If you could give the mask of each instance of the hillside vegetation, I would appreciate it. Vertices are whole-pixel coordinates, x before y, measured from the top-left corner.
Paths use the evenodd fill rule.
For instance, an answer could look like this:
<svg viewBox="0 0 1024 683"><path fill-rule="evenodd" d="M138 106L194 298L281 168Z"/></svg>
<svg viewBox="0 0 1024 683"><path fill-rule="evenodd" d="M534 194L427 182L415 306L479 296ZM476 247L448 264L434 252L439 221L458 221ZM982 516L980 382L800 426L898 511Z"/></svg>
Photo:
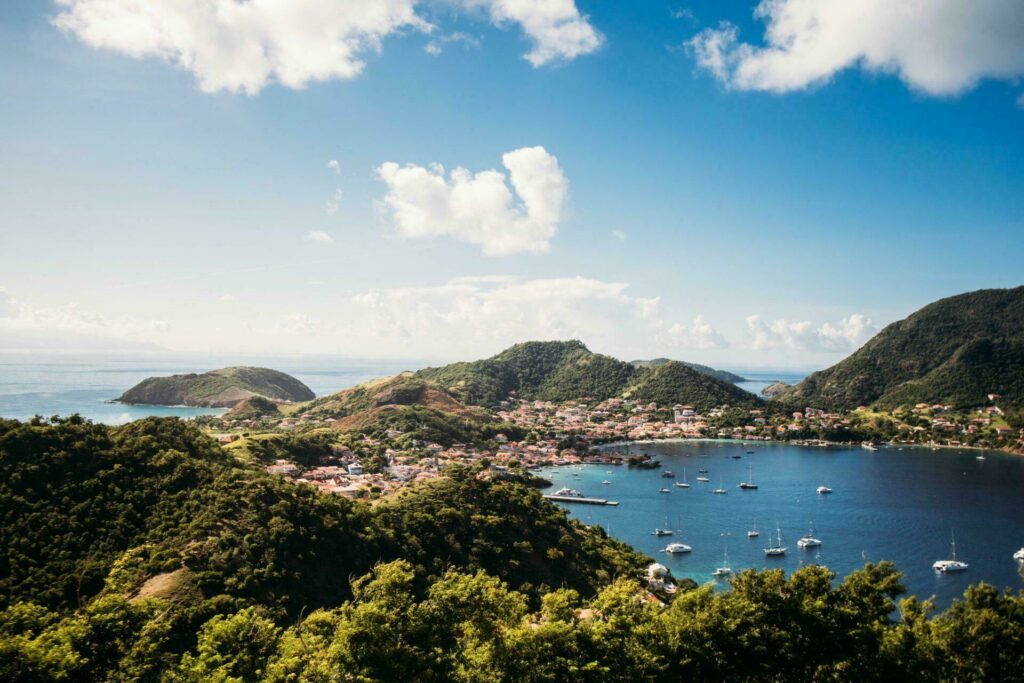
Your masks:
<svg viewBox="0 0 1024 683"><path fill-rule="evenodd" d="M490 358L421 370L416 375L435 383L463 402L476 405L495 406L511 396L527 399L561 401L587 398L600 400L624 396L671 405L678 403L689 404L702 409L724 404L753 405L759 400L729 383L695 370L682 363L674 361L637 365L592 352L580 341L562 342L529 342L515 345Z"/></svg>
<svg viewBox="0 0 1024 683"><path fill-rule="evenodd" d="M634 360L629 363L637 367L655 367L672 362L679 362L702 374L710 376L725 382L736 383L745 381L745 378L729 371L717 369L701 364L683 361L675 361L665 358L657 358L649 360Z"/></svg>
<svg viewBox="0 0 1024 683"><path fill-rule="evenodd" d="M161 405L181 405L211 407L232 407L244 400L259 397L273 401L299 402L312 400L316 396L306 385L290 375L273 369L241 366L225 368L200 374L186 374L147 378L121 395L117 400L123 403Z"/></svg>
<svg viewBox="0 0 1024 683"><path fill-rule="evenodd" d="M1012 289L981 290L939 300L888 326L848 358L825 370L814 373L799 384L777 396L781 402L825 408L850 409L859 405L876 404L882 407L913 405L920 402L951 404L959 409L987 404L987 394L994 393L1001 395L1000 405L1024 407L1024 286Z"/></svg>
<svg viewBox="0 0 1024 683"><path fill-rule="evenodd" d="M0 679L10 681L547 681L810 680L913 681L1019 680L1024 661L1024 600L982 585L969 588L963 601L934 617L929 603L903 599L899 573L890 564L869 565L840 581L825 567L807 565L786 578L781 570L743 571L725 593L683 581L680 594L666 606L649 599L638 577L648 558L575 521L524 484L456 466L442 479L411 486L372 507L239 466L192 426L174 419L148 419L115 429L74 419L0 423Z"/></svg>

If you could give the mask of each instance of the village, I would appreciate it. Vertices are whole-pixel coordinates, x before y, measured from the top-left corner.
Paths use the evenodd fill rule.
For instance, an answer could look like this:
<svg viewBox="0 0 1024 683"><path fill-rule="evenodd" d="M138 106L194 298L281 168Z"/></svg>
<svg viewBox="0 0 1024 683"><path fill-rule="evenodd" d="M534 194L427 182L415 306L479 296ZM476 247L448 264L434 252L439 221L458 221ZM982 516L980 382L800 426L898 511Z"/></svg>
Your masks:
<svg viewBox="0 0 1024 683"><path fill-rule="evenodd" d="M951 406L920 404L911 409L885 413L862 407L845 414L807 407L787 414L760 408L719 406L703 414L690 405L660 406L656 403L622 399L562 402L511 400L503 402L494 416L510 428L481 444L454 443L443 445L392 429L378 435L354 434L329 445L329 451L304 466L287 457L263 464L267 472L310 485L318 490L352 499L374 500L392 494L409 483L436 478L452 465L487 465L481 476L500 477L551 466L597 463L608 465L629 464L616 444L641 443L667 439L722 439L748 441L784 441L823 447L854 442L957 447L985 447L1015 450L1024 448L1024 433L1012 429L1004 422L994 394L991 405L971 411L955 411ZM243 445L248 438L271 439L280 434L331 434L330 421L287 417L273 422L254 420L218 420L211 423L213 435L227 448Z"/></svg>

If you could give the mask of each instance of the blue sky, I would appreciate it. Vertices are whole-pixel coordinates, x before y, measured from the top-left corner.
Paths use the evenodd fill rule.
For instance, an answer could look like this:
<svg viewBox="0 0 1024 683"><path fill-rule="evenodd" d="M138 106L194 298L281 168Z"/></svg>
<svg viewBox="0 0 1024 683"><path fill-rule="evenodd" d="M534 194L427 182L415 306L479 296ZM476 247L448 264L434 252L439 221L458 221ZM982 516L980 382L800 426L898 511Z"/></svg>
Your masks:
<svg viewBox="0 0 1024 683"><path fill-rule="evenodd" d="M579 336L594 349L626 357L663 355L728 365L821 366L845 356L878 328L939 297L979 288L1020 285L1024 250L1024 112L1022 97L1024 11L1010 3L939 1L931 16L901 17L881 10L834 18L826 3L777 2L783 14L754 17L755 3L589 2L585 0L369 0L421 23L376 26L379 51L358 31L355 57L318 56L301 20L288 32L272 21L255 32L242 22L206 31L206 16L188 17L192 33L157 42L139 26L166 28L164 14L116 26L92 11L100 0L0 5L0 205L0 348L133 350L155 345L178 352L307 353L442 359L487 355L517 340ZM300 57L263 73L232 47L245 38ZM773 49L766 27L794 34L807 53ZM358 58L361 72L285 85L279 82L348 67ZM352 2L320 3L341 16ZM829 25L852 37L837 48ZM468 168L468 185L452 179L457 167Z"/></svg>

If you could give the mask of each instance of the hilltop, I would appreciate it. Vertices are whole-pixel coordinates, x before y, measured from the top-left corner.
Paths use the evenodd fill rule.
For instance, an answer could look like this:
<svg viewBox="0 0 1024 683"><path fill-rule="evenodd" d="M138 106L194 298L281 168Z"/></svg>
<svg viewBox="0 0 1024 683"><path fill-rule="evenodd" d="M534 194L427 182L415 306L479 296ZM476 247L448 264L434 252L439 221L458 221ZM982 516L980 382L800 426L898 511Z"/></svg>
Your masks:
<svg viewBox="0 0 1024 683"><path fill-rule="evenodd" d="M196 373L147 378L121 395L117 400L122 403L160 405L179 405L213 407L232 407L241 402L256 397L282 402L300 402L313 400L316 396L305 384L290 375L273 369L243 366L215 370L200 374Z"/></svg>
<svg viewBox="0 0 1024 683"><path fill-rule="evenodd" d="M527 399L561 401L588 398L600 400L625 396L669 405L680 403L703 409L725 404L750 405L759 401L756 397L728 382L677 361L630 363L590 351L581 341L527 342L515 345L489 358L421 370L415 375L435 383L464 403L493 407L511 396Z"/></svg>
<svg viewBox="0 0 1024 683"><path fill-rule="evenodd" d="M725 382L736 383L746 381L746 378L731 372L710 367L706 365L684 361L676 361L666 358L656 358L648 360L635 360L630 362L631 365L642 368L645 367L650 368L657 367L672 362L676 362L681 363L702 374L710 376Z"/></svg>
<svg viewBox="0 0 1024 683"><path fill-rule="evenodd" d="M833 409L851 409L859 405L875 404L883 408L922 403L940 403L962 408L986 405L989 394L1000 394L1000 404L1013 407L1024 405L1024 286L1011 289L980 290L943 299L928 305L903 320L890 324L852 355L830 368L814 373L799 384L781 393L776 400L788 403Z"/></svg>

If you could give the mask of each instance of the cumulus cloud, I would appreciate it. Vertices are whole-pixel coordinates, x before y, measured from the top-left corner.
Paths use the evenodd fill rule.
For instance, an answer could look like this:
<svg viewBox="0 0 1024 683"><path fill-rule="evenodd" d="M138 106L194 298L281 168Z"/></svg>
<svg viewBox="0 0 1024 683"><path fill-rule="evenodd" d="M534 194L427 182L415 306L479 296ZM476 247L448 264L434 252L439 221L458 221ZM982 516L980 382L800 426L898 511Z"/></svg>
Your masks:
<svg viewBox="0 0 1024 683"><path fill-rule="evenodd" d="M499 25L510 22L517 23L534 42L534 48L524 56L535 68L558 60L570 60L596 51L602 45L603 37L590 23L586 16L581 15L573 0L465 0L466 5L487 6L493 21Z"/></svg>
<svg viewBox="0 0 1024 683"><path fill-rule="evenodd" d="M341 166L338 160L333 159L328 161L327 167L337 175L340 175Z"/></svg>
<svg viewBox="0 0 1024 683"><path fill-rule="evenodd" d="M838 72L858 65L869 72L894 73L912 88L933 95L953 95L969 89L985 78L1015 80L1024 74L1024 3L1002 0L862 0L845 2L830 0L760 0L754 16L767 22L763 46L739 42L736 26L727 23L703 31L688 42L700 66L708 70L729 87L741 90L788 92L826 82Z"/></svg>
<svg viewBox="0 0 1024 683"><path fill-rule="evenodd" d="M228 91L255 94L272 81L291 88L302 88L312 82L354 78L364 70L366 55L381 51L384 38L409 31L431 32L436 28L416 11L426 0L233 0L55 0L59 10L52 23L91 47L115 51L136 58L158 58L191 72L204 92ZM486 9L495 25L518 24L534 44L526 58L535 66L594 52L601 44L601 35L577 9L574 0L452 0L463 6Z"/></svg>
<svg viewBox="0 0 1024 683"><path fill-rule="evenodd" d="M335 241L326 231L316 230L306 234L303 240L324 244L331 244Z"/></svg>
<svg viewBox="0 0 1024 683"><path fill-rule="evenodd" d="M690 325L675 323L665 329L663 333L656 338L663 343L673 348L701 350L720 349L727 348L729 345L724 335L710 324L702 315L697 315Z"/></svg>
<svg viewBox="0 0 1024 683"><path fill-rule="evenodd" d="M834 325L827 322L817 328L810 320L795 321L784 319L765 321L758 315L748 316L746 320L747 326L752 335L751 348L758 350L782 349L798 351L820 351L847 352L857 349L877 332L878 328L871 319L862 314L852 314Z"/></svg>
<svg viewBox="0 0 1024 683"><path fill-rule="evenodd" d="M109 320L74 303L56 307L40 307L14 298L6 289L0 288L0 350L117 351L155 349L159 347L147 340L168 331L168 323L158 320Z"/></svg>
<svg viewBox="0 0 1024 683"><path fill-rule="evenodd" d="M431 339L449 351L454 343L469 348L493 348L529 339L576 339L609 341L628 331L643 337L654 330L647 318L653 300L629 295L626 284L579 277L531 279L525 280L504 276L455 278L439 286L370 289L356 294L351 300L355 307L350 319L361 321L359 325L381 339L415 338L418 344Z"/></svg>
<svg viewBox="0 0 1024 683"><path fill-rule="evenodd" d="M378 176L389 188L381 204L401 235L412 239L444 236L480 246L486 255L505 255L524 252L546 252L561 220L563 202L567 193L568 181L554 156L538 146L518 149L504 154L501 160L509 175L494 169L473 173L461 166L448 173L439 163L424 167L412 164L401 166L394 162L386 162L377 169Z"/></svg>

